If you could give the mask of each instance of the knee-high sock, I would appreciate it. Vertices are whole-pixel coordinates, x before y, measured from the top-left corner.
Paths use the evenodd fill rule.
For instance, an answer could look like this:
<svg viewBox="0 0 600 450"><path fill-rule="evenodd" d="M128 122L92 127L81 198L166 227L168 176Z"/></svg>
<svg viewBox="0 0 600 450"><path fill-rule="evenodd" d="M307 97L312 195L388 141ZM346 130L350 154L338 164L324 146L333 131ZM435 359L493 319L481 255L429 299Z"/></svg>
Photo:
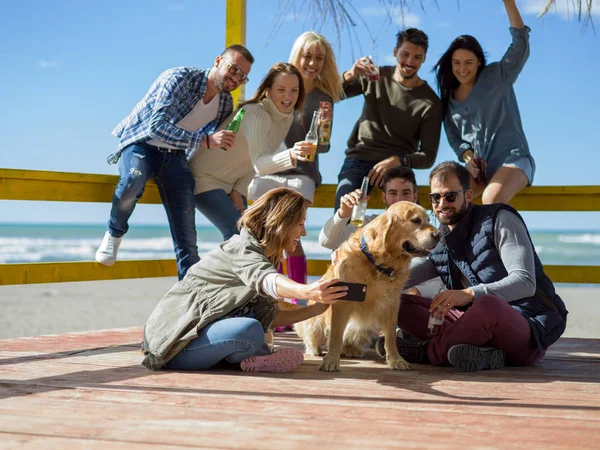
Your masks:
<svg viewBox="0 0 600 450"><path fill-rule="evenodd" d="M306 255L299 255L295 256L287 256L287 263L288 277L294 281L299 283L306 284L307 280L307 274ZM292 299L293 303L296 303L296 299Z"/></svg>

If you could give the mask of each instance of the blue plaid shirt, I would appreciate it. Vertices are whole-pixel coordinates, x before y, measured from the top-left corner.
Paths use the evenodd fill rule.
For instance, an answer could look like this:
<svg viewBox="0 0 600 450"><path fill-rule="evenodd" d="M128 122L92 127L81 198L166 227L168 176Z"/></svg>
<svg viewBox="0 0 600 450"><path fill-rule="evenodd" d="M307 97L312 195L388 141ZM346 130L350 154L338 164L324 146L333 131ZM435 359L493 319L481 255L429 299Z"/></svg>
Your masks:
<svg viewBox="0 0 600 450"><path fill-rule="evenodd" d="M225 118L233 111L233 101L230 93L221 92L218 111L216 119L194 132L179 128L175 124L185 117L204 95L210 69L201 70L191 67L180 67L166 70L159 76L143 99L139 102L129 116L122 120L111 133L120 138L117 152L107 158L110 165L117 162L124 148L134 143L157 139L166 143L173 147L190 151L199 147L204 136L212 134Z"/></svg>

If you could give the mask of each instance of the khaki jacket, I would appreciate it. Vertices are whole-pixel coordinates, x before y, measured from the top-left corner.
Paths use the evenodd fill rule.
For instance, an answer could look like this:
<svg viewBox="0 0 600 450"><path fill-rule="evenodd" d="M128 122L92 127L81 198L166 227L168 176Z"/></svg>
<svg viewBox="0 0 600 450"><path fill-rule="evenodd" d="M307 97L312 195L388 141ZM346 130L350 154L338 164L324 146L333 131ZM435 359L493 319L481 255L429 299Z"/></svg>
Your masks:
<svg viewBox="0 0 600 450"><path fill-rule="evenodd" d="M145 356L142 364L152 370L158 370L185 347L190 341L198 336L199 330L211 323L222 318L232 311L251 301L256 302L253 308L254 318L260 321L265 331L270 327L278 308L276 299L264 295L261 290L261 285L265 276L278 273L253 234L246 229L242 229L241 233L222 243L189 269L184 279L180 281L164 296L151 314L144 327L142 350Z"/></svg>

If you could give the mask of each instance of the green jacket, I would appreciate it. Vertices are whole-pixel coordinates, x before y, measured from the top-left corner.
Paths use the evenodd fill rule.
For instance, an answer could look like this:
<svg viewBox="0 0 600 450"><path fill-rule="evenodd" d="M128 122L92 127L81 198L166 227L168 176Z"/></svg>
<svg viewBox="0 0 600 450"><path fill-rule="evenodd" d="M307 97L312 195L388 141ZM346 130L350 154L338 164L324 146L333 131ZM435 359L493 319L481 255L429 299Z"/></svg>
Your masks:
<svg viewBox="0 0 600 450"><path fill-rule="evenodd" d="M232 311L251 301L256 302L253 308L254 318L260 321L265 331L270 327L278 308L276 299L265 296L261 291L260 287L265 276L278 273L273 264L269 261L255 236L248 229L242 229L241 233L222 243L189 269L184 279L178 282L161 300L145 324L142 348L145 357L142 364L152 370L158 370L185 347L190 341L198 336L198 331L209 324L224 317Z"/></svg>

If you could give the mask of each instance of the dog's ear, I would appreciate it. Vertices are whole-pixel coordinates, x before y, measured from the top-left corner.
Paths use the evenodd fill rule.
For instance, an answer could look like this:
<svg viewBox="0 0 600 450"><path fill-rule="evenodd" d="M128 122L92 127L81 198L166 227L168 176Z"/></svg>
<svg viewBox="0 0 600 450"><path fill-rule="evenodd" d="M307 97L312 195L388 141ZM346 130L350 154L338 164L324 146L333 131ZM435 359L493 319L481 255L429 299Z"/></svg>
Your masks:
<svg viewBox="0 0 600 450"><path fill-rule="evenodd" d="M370 252L374 254L383 254L389 251L387 241L388 237L398 219L395 215L384 213L377 218L377 223L373 226L367 228L362 232L366 234L365 238Z"/></svg>

